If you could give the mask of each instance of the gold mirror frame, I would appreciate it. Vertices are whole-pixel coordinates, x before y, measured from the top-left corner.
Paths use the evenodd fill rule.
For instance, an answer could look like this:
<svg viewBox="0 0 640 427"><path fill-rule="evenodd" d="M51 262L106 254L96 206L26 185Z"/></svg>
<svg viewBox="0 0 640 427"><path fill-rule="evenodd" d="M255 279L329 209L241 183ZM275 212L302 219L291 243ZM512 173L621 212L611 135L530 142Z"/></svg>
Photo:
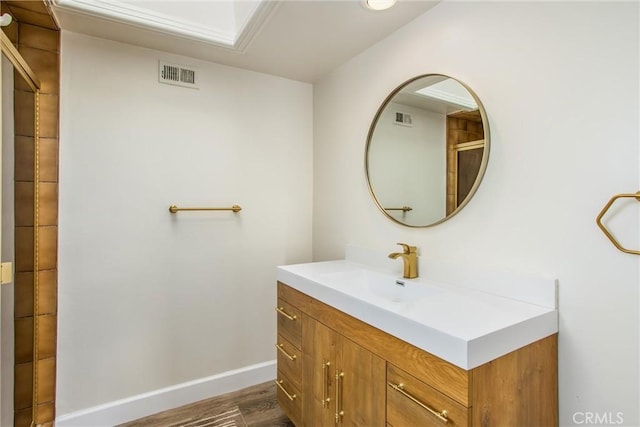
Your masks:
<svg viewBox="0 0 640 427"><path fill-rule="evenodd" d="M33 201L34 205L33 220L34 224L33 239L33 277L33 307L34 311L33 322L33 353L32 410L32 420L36 420L36 413L38 402L38 354L39 348L38 344L39 322L38 310L39 294L38 278L39 264L39 184L39 154L40 150L39 129L40 81L24 59L3 31L0 29L0 44L2 53L9 59L15 69L33 91L34 97L34 165L33 171L34 193L34 197Z"/></svg>
<svg viewBox="0 0 640 427"><path fill-rule="evenodd" d="M423 74L410 79L397 86L387 97L378 109L371 123L367 137L364 156L365 168L365 173L368 189L371 196L379 210L388 218L394 222L408 227L417 228L424 228L434 226L443 222L451 218L461 211L469 202L476 192L481 182L487 167L490 149L490 136L488 119L484 108L480 100L476 94L469 86L457 79L447 75L435 73ZM477 104L483 126L484 138L483 152L479 170L474 183L465 199L449 213L445 213L444 217L431 223L419 225L405 223L401 221L389 214L388 210L401 210L404 212L412 211L412 207L406 206L391 208L384 208L374 192L370 177L369 158L369 152L373 136L377 123L388 104L407 86L420 80L428 77L439 77L448 78L454 80L467 90ZM452 154L447 146L447 157L446 161L450 162L449 158ZM460 151L467 149L475 148L471 145L457 149Z"/></svg>

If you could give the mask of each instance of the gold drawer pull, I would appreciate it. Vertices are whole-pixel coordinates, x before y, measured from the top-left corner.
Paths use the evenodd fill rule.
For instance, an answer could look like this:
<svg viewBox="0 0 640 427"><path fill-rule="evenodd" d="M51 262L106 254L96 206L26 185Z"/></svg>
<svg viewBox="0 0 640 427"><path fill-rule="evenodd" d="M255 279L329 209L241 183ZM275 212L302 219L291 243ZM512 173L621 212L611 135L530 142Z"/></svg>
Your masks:
<svg viewBox="0 0 640 427"><path fill-rule="evenodd" d="M293 361L295 361L297 357L296 355L291 355L286 352L283 347L285 345L281 343L282 344L277 344L274 346L290 360Z"/></svg>
<svg viewBox="0 0 640 427"><path fill-rule="evenodd" d="M329 368L331 364L328 360L327 362L323 362L322 366L323 374L323 381L322 402L322 406L324 407L328 407L328 405L331 400L327 395L328 385L330 372L329 374Z"/></svg>
<svg viewBox="0 0 640 427"><path fill-rule="evenodd" d="M405 391L404 390L404 384L400 383L401 384L396 384L389 382L388 385L424 409L436 417L442 422L447 423L448 421L448 413L445 409L439 412L430 408L418 400L413 396Z"/></svg>
<svg viewBox="0 0 640 427"><path fill-rule="evenodd" d="M335 403L336 407L335 418L335 423L338 424L342 422L342 417L344 416L343 403L343 393L342 389L343 385L344 372L337 370L335 372Z"/></svg>
<svg viewBox="0 0 640 427"><path fill-rule="evenodd" d="M291 315L287 313L284 311L284 307L276 307L276 311L288 319L292 321L294 321L298 318L297 317L296 315Z"/></svg>
<svg viewBox="0 0 640 427"><path fill-rule="evenodd" d="M276 380L275 382L276 384L280 389L287 397L288 399L292 401L296 399L296 394L290 395L285 389L282 384L283 382L283 380Z"/></svg>

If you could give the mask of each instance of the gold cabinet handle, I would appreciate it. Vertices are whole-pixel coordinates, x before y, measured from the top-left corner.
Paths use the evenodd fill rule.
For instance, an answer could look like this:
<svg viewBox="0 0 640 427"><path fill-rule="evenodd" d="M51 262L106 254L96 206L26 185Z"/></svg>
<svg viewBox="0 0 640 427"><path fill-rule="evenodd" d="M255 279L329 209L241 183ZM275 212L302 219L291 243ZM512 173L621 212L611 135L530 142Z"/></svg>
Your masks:
<svg viewBox="0 0 640 427"><path fill-rule="evenodd" d="M336 403L335 422L336 424L340 423L344 414L342 398L342 385L344 376L344 372L340 372L339 370L335 370L335 401Z"/></svg>
<svg viewBox="0 0 640 427"><path fill-rule="evenodd" d="M329 401L330 403L330 399L327 395L329 378L329 368L331 364L327 361L328 362L323 362L322 366L323 378L322 407L328 407Z"/></svg>
<svg viewBox="0 0 640 427"><path fill-rule="evenodd" d="M295 321L297 318L297 316L288 314L284 309L284 307L276 307L276 311L282 315L286 318L292 321Z"/></svg>
<svg viewBox="0 0 640 427"><path fill-rule="evenodd" d="M608 210L618 198L634 198L640 202L640 190L634 194L618 194L612 197L603 208L597 217L596 220L597 225L616 248L625 253L640 255L640 250L633 250L625 248L620 244L607 228L603 225L601 220Z"/></svg>
<svg viewBox="0 0 640 427"><path fill-rule="evenodd" d="M388 385L424 409L436 417L442 422L447 423L448 421L448 413L445 409L439 412L429 407L415 398L415 397L408 393L404 389L404 384L400 383L401 384L395 384L388 381Z"/></svg>
<svg viewBox="0 0 640 427"><path fill-rule="evenodd" d="M291 394L286 391L286 389L282 386L283 380L276 380L275 382L276 384L280 389L287 397L288 399L292 401L296 399L297 398L296 394Z"/></svg>
<svg viewBox="0 0 640 427"><path fill-rule="evenodd" d="M283 347L285 345L281 343L282 344L276 344L275 347L290 360L293 361L295 361L297 357L296 355L291 355L286 352Z"/></svg>

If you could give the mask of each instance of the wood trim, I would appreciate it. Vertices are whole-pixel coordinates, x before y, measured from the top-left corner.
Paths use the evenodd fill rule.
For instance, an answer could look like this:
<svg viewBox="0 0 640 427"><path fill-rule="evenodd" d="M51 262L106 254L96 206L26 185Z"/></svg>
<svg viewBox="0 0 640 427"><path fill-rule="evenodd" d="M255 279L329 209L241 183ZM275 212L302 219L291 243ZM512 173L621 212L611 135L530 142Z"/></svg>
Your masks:
<svg viewBox="0 0 640 427"><path fill-rule="evenodd" d="M2 53L4 53L29 86L33 92L37 92L40 87L40 81L31 68L11 42L6 34L2 31L0 31L0 44L2 49Z"/></svg>
<svg viewBox="0 0 640 427"><path fill-rule="evenodd" d="M402 367L405 371L431 386L439 390L464 406L468 407L472 404L470 394L472 382L471 372L467 371L369 325L292 288L278 281L278 298L285 300L302 311L330 328L340 332L345 337L391 363Z"/></svg>
<svg viewBox="0 0 640 427"><path fill-rule="evenodd" d="M471 150L471 149L484 148L485 144L485 140L476 140L478 141L473 141L462 143L455 144L454 143L453 148L456 152L458 151Z"/></svg>

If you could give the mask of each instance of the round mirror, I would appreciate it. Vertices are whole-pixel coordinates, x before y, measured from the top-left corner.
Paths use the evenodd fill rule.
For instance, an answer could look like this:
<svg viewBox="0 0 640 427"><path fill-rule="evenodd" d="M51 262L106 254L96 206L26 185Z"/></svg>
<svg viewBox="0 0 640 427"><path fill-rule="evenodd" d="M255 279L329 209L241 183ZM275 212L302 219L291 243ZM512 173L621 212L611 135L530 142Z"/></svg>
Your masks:
<svg viewBox="0 0 640 427"><path fill-rule="evenodd" d="M426 227L440 223L456 214L469 202L479 185L486 168L489 152L489 132L487 118L482 104L473 91L464 84L448 76L437 74L429 74L416 77L402 84L391 93L377 111L368 134L365 156L365 170L370 191L376 204L387 217L401 224L413 227Z"/></svg>

